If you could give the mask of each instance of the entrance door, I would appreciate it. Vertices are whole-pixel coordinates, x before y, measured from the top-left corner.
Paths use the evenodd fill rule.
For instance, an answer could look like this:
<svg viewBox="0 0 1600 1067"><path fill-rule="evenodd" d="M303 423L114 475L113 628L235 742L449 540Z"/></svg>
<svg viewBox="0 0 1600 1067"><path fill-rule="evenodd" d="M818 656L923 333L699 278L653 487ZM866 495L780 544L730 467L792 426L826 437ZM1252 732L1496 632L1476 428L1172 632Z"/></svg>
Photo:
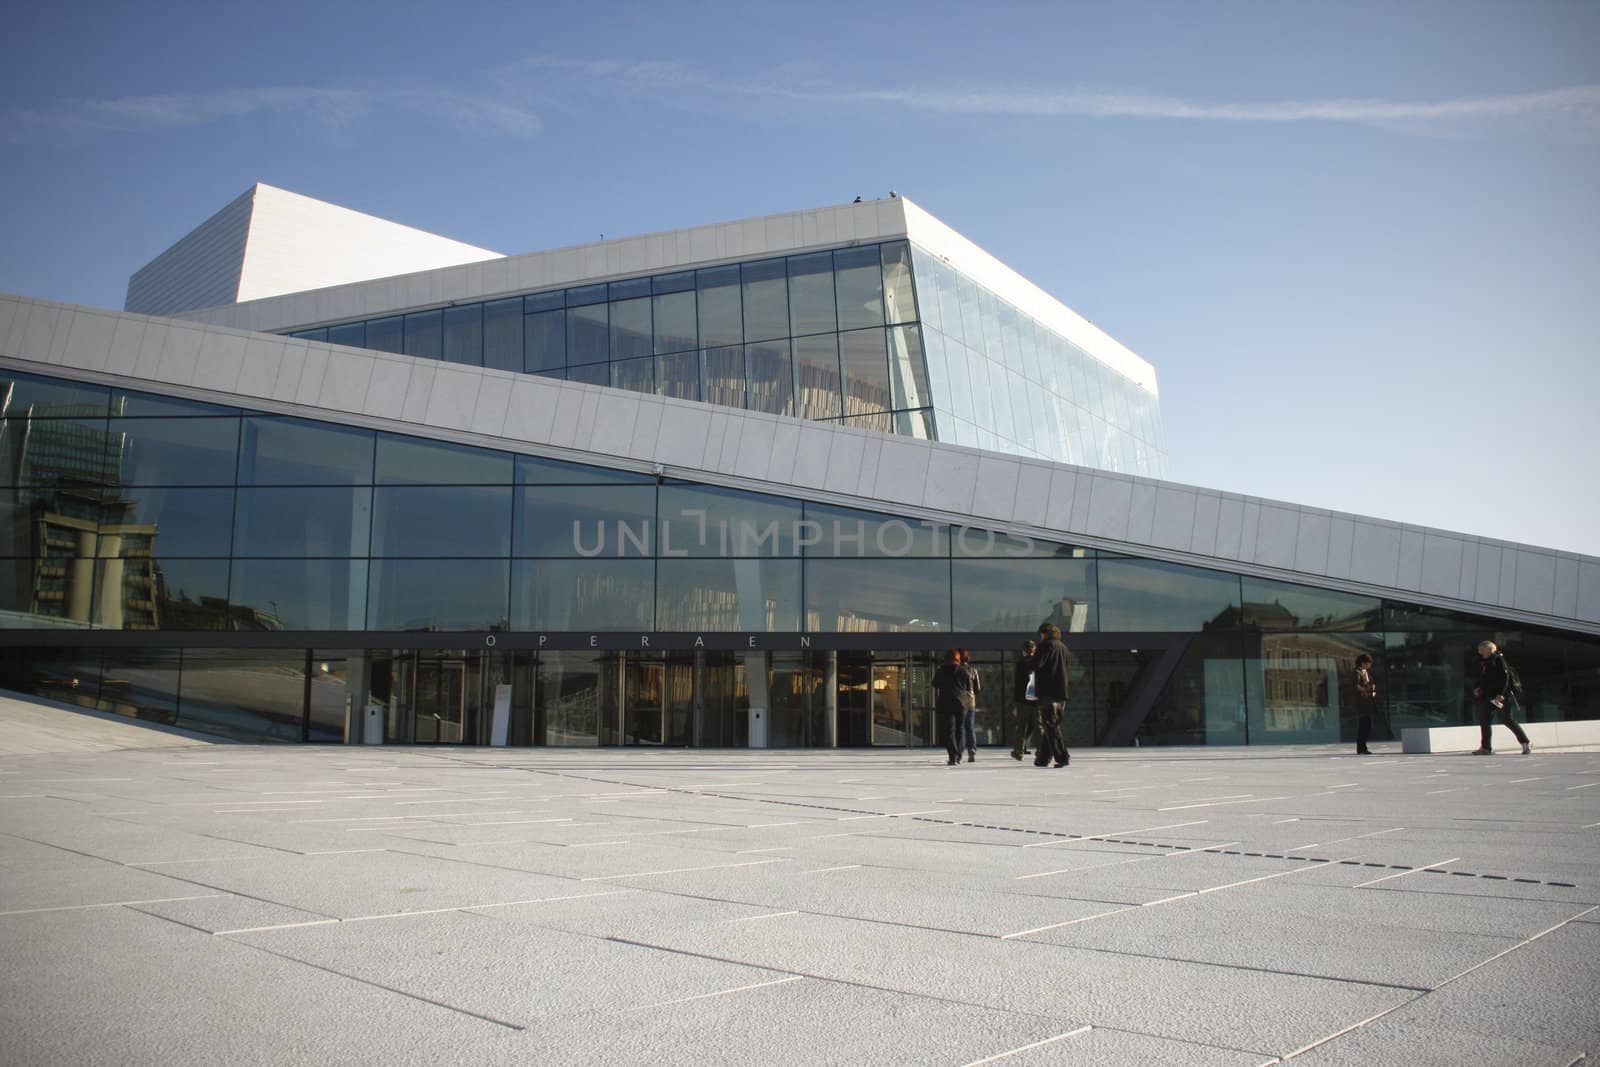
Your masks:
<svg viewBox="0 0 1600 1067"><path fill-rule="evenodd" d="M665 678L665 664L659 656L631 655L627 657L624 711L624 744L643 745L660 745L663 741Z"/></svg>
<svg viewBox="0 0 1600 1067"><path fill-rule="evenodd" d="M462 660L419 657L416 666L414 699L414 740L419 743L459 743L463 741L466 716L466 663Z"/></svg>
<svg viewBox="0 0 1600 1067"><path fill-rule="evenodd" d="M891 660L874 660L871 669L872 745L906 746L910 740L910 704L907 689L909 672L902 657Z"/></svg>

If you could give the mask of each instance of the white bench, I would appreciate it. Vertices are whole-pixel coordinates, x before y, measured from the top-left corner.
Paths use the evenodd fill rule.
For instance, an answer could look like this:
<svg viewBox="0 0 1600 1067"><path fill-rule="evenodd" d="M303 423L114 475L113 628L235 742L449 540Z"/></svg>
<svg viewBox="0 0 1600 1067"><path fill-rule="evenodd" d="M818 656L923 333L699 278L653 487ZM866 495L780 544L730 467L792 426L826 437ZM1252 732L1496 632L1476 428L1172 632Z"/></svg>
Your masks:
<svg viewBox="0 0 1600 1067"><path fill-rule="evenodd" d="M1480 731L1476 725L1426 728L1406 728L1402 730L1402 751L1408 753L1472 752L1480 746ZM1581 720L1577 721L1523 723L1523 727L1535 751L1544 748L1561 748L1594 745L1600 746L1600 720ZM1492 730L1492 743L1496 752L1517 753L1520 747L1507 727L1497 722Z"/></svg>

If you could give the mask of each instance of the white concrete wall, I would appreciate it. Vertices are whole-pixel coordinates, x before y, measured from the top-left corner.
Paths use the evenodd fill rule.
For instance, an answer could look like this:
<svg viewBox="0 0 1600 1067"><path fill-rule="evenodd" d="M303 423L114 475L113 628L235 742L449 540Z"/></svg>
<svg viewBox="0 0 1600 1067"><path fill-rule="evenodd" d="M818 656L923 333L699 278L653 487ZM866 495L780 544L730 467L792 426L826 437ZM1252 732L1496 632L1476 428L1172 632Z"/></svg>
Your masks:
<svg viewBox="0 0 1600 1067"><path fill-rule="evenodd" d="M673 475L719 484L976 525L1185 563L1371 594L1589 633L1600 633L1600 558L1170 483L820 423L524 375L181 322L0 295L0 360L19 369L120 383L203 399L642 471L659 462Z"/></svg>
<svg viewBox="0 0 1600 1067"><path fill-rule="evenodd" d="M252 187L130 276L124 309L136 313L168 315L189 309L231 303L236 299L256 190Z"/></svg>

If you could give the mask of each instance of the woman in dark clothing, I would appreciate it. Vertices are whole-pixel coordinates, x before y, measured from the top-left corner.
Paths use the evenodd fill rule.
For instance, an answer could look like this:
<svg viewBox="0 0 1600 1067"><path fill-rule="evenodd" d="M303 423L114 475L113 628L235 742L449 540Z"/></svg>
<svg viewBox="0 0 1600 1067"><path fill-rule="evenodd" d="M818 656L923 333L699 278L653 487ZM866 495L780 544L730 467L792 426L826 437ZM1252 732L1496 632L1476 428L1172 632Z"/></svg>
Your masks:
<svg viewBox="0 0 1600 1067"><path fill-rule="evenodd" d="M1367 746L1372 727L1372 720L1377 708L1376 687L1370 669L1374 659L1371 655L1363 653L1355 660L1354 683L1354 702L1357 719L1357 754L1371 754Z"/></svg>
<svg viewBox="0 0 1600 1067"><path fill-rule="evenodd" d="M959 765L962 748L962 729L967 708L972 702L970 684L962 668L958 651L953 648L946 653L944 661L936 671L932 679L935 695L935 711L943 725L949 765Z"/></svg>

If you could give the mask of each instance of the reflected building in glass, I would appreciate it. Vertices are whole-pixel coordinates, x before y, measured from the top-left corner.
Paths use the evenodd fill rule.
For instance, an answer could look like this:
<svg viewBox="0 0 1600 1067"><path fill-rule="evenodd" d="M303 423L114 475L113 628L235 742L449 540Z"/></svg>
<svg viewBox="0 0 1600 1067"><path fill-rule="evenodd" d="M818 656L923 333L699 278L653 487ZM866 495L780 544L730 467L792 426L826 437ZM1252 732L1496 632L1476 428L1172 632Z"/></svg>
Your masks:
<svg viewBox="0 0 1600 1067"><path fill-rule="evenodd" d="M0 296L0 686L242 739L357 743L789 747L936 745L930 677L945 646L968 647L989 695L977 718L983 744L1011 743L1007 701L1018 645L1045 620L1063 629L1074 658L1065 731L1071 745L1312 743L1352 739L1354 658L1375 656L1386 728L1470 723L1474 646L1487 637L1507 648L1528 686L1531 721L1600 717L1600 559L1170 484L1153 368L921 209L899 197L523 256L491 258L214 307L215 285L183 288L205 272L170 252L142 271L123 314Z"/></svg>

